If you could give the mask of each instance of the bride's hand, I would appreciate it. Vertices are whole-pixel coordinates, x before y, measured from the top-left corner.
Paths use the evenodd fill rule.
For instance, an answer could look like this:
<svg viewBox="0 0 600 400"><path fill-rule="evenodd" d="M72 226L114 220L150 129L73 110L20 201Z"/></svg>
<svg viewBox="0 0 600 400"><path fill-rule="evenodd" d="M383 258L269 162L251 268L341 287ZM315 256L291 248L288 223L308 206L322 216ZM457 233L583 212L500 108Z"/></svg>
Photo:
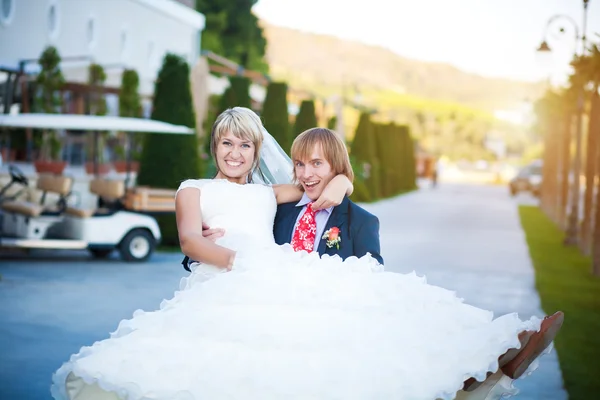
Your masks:
<svg viewBox="0 0 600 400"><path fill-rule="evenodd" d="M231 250L229 255L229 259L228 264L224 269L225 271L223 272L228 272L232 270L235 261L236 255L237 254L235 251Z"/></svg>
<svg viewBox="0 0 600 400"><path fill-rule="evenodd" d="M344 175L338 175L332 179L324 189L321 195L314 203L312 208L315 210L326 209L330 207L334 207L340 205L346 194L352 194L353 186L349 179Z"/></svg>
<svg viewBox="0 0 600 400"><path fill-rule="evenodd" d="M202 225L202 236L214 242L216 242L216 240L224 235L224 229L217 228L213 228L211 229L207 224L203 222Z"/></svg>

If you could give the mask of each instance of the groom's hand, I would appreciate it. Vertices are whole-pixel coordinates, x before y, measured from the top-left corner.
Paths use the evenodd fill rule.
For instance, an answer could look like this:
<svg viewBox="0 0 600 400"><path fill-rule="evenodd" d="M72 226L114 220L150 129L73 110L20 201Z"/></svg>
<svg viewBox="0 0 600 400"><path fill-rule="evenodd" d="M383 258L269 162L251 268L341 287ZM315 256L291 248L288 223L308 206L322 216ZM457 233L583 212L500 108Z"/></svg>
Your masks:
<svg viewBox="0 0 600 400"><path fill-rule="evenodd" d="M219 228L212 229L207 225L203 222L202 225L202 229L203 229L202 233L204 237L214 242L219 238L223 236L224 234L224 230Z"/></svg>

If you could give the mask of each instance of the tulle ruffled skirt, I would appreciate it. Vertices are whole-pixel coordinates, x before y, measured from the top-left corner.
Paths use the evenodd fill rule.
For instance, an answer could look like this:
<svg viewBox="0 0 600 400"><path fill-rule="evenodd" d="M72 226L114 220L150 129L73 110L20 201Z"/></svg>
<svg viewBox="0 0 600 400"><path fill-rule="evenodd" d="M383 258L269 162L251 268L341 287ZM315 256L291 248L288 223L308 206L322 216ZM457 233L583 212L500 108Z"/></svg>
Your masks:
<svg viewBox="0 0 600 400"><path fill-rule="evenodd" d="M209 266L198 266L190 276L182 280L181 289L154 312L136 311L131 319L122 321L110 338L83 348L59 369L53 377L52 395L58 399L77 398L74 384L67 395L66 379L129 399L388 399L426 400L454 398L468 377L481 379L498 368L498 357L510 348L519 347L518 333L524 330L538 330L541 322L537 317L523 322L515 313L494 318L492 313L463 303L453 292L427 284L425 279L416 275L385 272L370 256L347 259L292 252L289 246L270 246L240 251L232 272L222 273Z"/></svg>

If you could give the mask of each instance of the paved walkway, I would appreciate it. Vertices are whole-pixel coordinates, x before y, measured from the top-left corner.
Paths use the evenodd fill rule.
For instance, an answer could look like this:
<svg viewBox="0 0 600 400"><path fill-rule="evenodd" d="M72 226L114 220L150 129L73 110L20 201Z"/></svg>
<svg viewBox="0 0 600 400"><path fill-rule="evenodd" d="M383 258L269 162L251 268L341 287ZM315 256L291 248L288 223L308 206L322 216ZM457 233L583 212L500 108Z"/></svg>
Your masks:
<svg viewBox="0 0 600 400"><path fill-rule="evenodd" d="M67 253L49 258L47 253L35 253L31 259L2 257L0 269L3 279L0 284L0 399L48 399L51 375L68 357L82 346L107 337L120 319L129 318L135 309L155 309L162 299L170 297L185 273L179 264L179 254L156 254L148 264L124 264L117 259L106 261L92 261L83 253ZM367 206L380 217L383 252L388 269L400 272L416 271L420 275L426 274L429 282L454 290L470 304L492 310L498 315L517 310L523 318L542 314L534 287L534 276L524 237L519 225L515 200L509 197L504 187L457 185L442 185L436 189L425 188L418 192ZM545 356L538 372L516 384L522 390L519 399L561 400L568 398L562 389L562 380L555 352Z"/></svg>
<svg viewBox="0 0 600 400"><path fill-rule="evenodd" d="M425 275L429 283L453 290L467 303L493 311L495 316L517 311L523 320L533 315L540 317L546 314L541 310L539 297L535 289L534 272L524 234L520 225L518 210L518 203L537 204L533 197L521 195L511 199L505 186L481 186L443 183L435 189L425 186L420 191L408 194L397 199L387 200L365 207L380 217L382 248L387 270L406 273L414 271L419 275ZM562 386L562 378L556 353L554 350L543 357L538 370L529 377L515 381L515 386L520 389L519 399L563 400L568 397ZM544 310L549 314L557 310Z"/></svg>

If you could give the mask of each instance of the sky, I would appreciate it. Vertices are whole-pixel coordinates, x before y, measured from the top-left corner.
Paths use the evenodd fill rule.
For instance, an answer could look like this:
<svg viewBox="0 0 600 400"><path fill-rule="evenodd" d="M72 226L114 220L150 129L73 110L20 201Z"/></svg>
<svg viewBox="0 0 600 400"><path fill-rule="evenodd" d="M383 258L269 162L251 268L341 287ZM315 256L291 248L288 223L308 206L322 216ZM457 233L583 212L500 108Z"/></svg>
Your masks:
<svg viewBox="0 0 600 400"><path fill-rule="evenodd" d="M583 0L366 0L259 0L253 9L260 18L273 24L310 32L327 34L385 47L405 57L422 60L448 63L466 71L492 77L501 77L528 81L551 80L556 84L564 82L576 44L574 26L564 19L559 19L551 25L547 36L549 44L553 51L551 56L539 57L535 51L542 41L548 20L555 15L565 15L571 17L581 31L583 27ZM590 0L588 8L588 38L600 42L600 37L593 33L600 33L600 0ZM561 25L567 30L562 36L557 34Z"/></svg>

